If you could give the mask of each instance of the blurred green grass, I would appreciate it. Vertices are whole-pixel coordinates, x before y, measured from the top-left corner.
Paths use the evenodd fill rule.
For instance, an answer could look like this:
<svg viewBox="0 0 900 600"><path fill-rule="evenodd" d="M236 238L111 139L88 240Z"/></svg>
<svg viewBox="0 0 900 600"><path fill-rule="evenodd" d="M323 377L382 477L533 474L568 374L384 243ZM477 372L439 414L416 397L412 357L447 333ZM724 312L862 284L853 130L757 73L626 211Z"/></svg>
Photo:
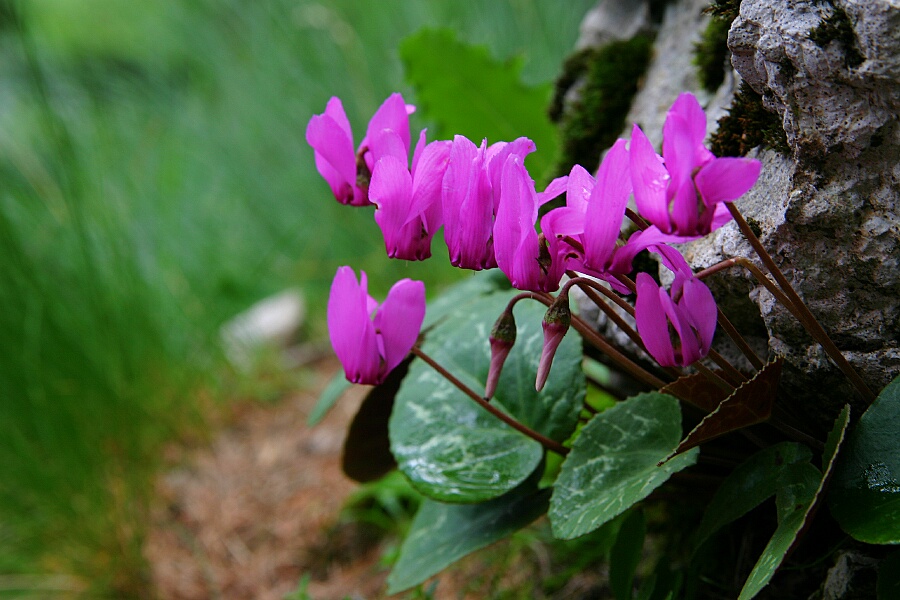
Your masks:
<svg viewBox="0 0 900 600"><path fill-rule="evenodd" d="M376 106L395 89L416 101L404 81L397 50L400 40L426 26L455 28L461 41L487 45L501 59L522 55L526 83L550 81L574 42L579 21L593 1L485 0L470 2L211 0L136 2L129 0L0 0L0 589L0 597L140 596L147 586L141 548L152 479L164 442L202 430L209 404L227 397L216 333L221 323L259 298L289 286L303 288L311 308L310 335L321 336L324 303L335 268L342 263L367 270L379 295L399 277L421 278L433 289L459 275L448 268L444 249L435 243L435 258L424 264L387 261L370 210L338 206L314 168L312 152L303 139L307 120L333 95L341 96L358 137Z"/></svg>

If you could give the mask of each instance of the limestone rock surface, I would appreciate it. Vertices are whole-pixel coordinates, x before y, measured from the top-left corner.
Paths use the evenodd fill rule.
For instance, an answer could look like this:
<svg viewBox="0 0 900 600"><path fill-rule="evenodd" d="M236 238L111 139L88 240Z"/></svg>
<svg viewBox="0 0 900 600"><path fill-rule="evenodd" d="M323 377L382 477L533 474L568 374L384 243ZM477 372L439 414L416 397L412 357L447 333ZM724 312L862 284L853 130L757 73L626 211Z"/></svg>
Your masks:
<svg viewBox="0 0 900 600"><path fill-rule="evenodd" d="M707 17L700 14L708 1L683 0L668 4L655 43L655 55L630 115L658 145L666 110L681 91L693 91L707 106L711 132L741 78L763 97L764 106L780 115L790 149L787 155L758 147L752 154L763 162L762 176L754 188L735 204L759 231L763 243L838 346L876 393L900 372L900 82L900 2L890 0L743 0L728 37L734 70L716 94L702 93L690 65L694 43ZM821 406L822 428L844 402L859 403L859 397L797 321L763 288L741 271L733 270L710 279L710 287L735 324L763 351L787 358L781 391L804 413ZM756 258L733 222L706 238L682 247L696 270L734 255ZM606 0L605 5L632 5L625 0Z"/></svg>

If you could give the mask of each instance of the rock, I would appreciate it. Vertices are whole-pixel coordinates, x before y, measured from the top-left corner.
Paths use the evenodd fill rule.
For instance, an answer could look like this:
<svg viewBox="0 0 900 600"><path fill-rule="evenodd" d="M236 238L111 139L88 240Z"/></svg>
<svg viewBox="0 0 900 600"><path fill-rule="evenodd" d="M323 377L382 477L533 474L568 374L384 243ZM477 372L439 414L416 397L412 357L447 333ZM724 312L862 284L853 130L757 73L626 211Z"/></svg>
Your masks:
<svg viewBox="0 0 900 600"><path fill-rule="evenodd" d="M599 3L585 15L580 27L580 35L576 45L576 50L581 50L587 48L598 48L614 41L627 40L644 31L650 27L650 6L647 0L624 2L608 1Z"/></svg>
<svg viewBox="0 0 900 600"><path fill-rule="evenodd" d="M693 91L706 106L710 133L742 78L763 98L764 107L777 112L783 124L789 149L785 154L759 147L751 154L763 162L762 176L754 188L735 204L758 231L762 242L843 353L876 393L900 372L900 123L900 8L894 0L744 0L727 38L735 71L715 94L702 93L691 62L694 46L708 17L700 15L708 1L683 0L667 4L656 38L654 56L628 115L625 135L630 135L630 121L638 122L653 142L659 144L666 111L681 91ZM797 321L763 287L741 270L733 269L708 280L719 303L753 345L764 354L786 356L782 391L799 413L817 414L823 430L845 401L852 400L864 408L859 396ZM696 270L732 256L756 257L733 223L705 238L682 248ZM606 14L618 14L630 2L601 2ZM740 360L727 341L717 343L724 353ZM603 30L603 25L589 19L586 23Z"/></svg>
<svg viewBox="0 0 900 600"><path fill-rule="evenodd" d="M304 319L306 310L302 294L297 290L292 289L264 299L234 317L222 326L220 334L225 352L232 364L244 370L251 368L255 357L260 351L266 348L288 351L290 345L294 342Z"/></svg>
<svg viewBox="0 0 900 600"><path fill-rule="evenodd" d="M764 164L763 179L736 205L759 226L761 240L838 346L876 393L900 372L897 337L900 332L900 217L897 212L900 195L900 133L897 116L900 111L900 38L900 10L886 2L802 2L782 0L742 1L740 15L732 25L729 38L735 70L781 115L792 156L781 157L771 150L757 154ZM786 391L811 403L821 403L823 392L838 406L849 398L858 398L796 321L766 292L756 287L752 292L767 329L770 353L785 354L791 367L786 376ZM732 225L713 237L694 244L693 254L706 262L735 253L751 255ZM837 40L821 33L843 19L844 35Z"/></svg>

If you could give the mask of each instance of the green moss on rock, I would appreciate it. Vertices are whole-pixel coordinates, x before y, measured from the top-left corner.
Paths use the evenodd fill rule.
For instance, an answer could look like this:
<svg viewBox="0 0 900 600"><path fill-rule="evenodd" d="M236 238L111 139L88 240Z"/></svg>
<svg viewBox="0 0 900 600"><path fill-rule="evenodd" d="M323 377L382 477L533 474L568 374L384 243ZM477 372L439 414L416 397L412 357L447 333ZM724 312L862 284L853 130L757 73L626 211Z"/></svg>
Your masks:
<svg viewBox="0 0 900 600"><path fill-rule="evenodd" d="M727 45L727 39L731 21L726 18L715 16L710 20L699 41L694 48L694 57L693 61L697 69L698 78L702 87L710 93L714 93L724 81L727 62L730 56L730 52Z"/></svg>
<svg viewBox="0 0 900 600"><path fill-rule="evenodd" d="M596 170L602 152L612 145L624 126L624 121L650 59L653 38L649 35L640 34L631 39L613 42L599 49L589 49L572 56L566 64L563 73L557 81L555 96L550 108L550 116L561 126L562 150L557 169L558 174L567 174L574 164L580 164L590 171ZM576 82L580 83L577 100L564 109L564 97Z"/></svg>
<svg viewBox="0 0 900 600"><path fill-rule="evenodd" d="M857 37L849 17L842 7L834 7L831 15L824 19L820 25L810 31L810 39L819 46L824 48L833 41L837 41L844 48L845 56L845 63L848 68L854 68L860 65L865 59L859 49Z"/></svg>
<svg viewBox="0 0 900 600"><path fill-rule="evenodd" d="M711 137L711 151L717 156L744 156L755 147L761 146L775 150L788 155L790 150L780 116L765 109L762 102L762 97L751 88L746 82L742 82L739 91L735 96L727 115L718 120L718 129Z"/></svg>

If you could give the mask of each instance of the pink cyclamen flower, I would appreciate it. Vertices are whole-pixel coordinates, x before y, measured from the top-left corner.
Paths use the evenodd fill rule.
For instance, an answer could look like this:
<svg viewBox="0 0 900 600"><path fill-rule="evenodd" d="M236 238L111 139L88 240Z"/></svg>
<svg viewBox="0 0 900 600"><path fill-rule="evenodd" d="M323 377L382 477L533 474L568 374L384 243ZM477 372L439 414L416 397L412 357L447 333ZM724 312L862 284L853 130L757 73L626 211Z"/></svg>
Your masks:
<svg viewBox="0 0 900 600"><path fill-rule="evenodd" d="M395 155L407 161L410 146L409 115L415 107L405 104L400 93L393 93L379 108L369 122L366 134L359 147L355 150L350 124L339 98L333 97L328 101L325 112L310 119L306 132L306 140L314 150L317 169L330 186L335 197L340 203L356 206L369 205L368 188L372 170L378 159L386 155Z"/></svg>
<svg viewBox="0 0 900 600"><path fill-rule="evenodd" d="M503 166L500 199L493 230L494 249L498 265L516 289L548 292L557 290L566 266L564 256L553 257L546 244L539 237L535 229L539 206L561 193L565 189L567 177L555 179L542 194L538 194L520 156L516 154L509 154Z"/></svg>
<svg viewBox="0 0 900 600"><path fill-rule="evenodd" d="M550 253L554 256L565 253L569 257L570 269L603 278L622 291L627 291L614 277L618 274L626 274L630 269L630 262L625 269L615 259L620 249L619 238L628 198L632 192L627 141L620 138L607 153L600 165L596 180L581 167L577 165L571 171L568 179L567 204L547 213L541 221L542 230L550 241Z"/></svg>
<svg viewBox="0 0 900 600"><path fill-rule="evenodd" d="M425 313L425 290L423 282L404 279L398 282L392 287L383 303L379 305L367 292L367 278L365 272L361 271L359 282L350 266L343 266L338 269L331 288L328 304L327 319L330 338L335 352L344 368L347 379L354 383L378 385L383 382L387 376L408 354L417 340Z"/></svg>
<svg viewBox="0 0 900 600"><path fill-rule="evenodd" d="M647 350L660 365L668 367L689 365L708 355L716 328L717 310L714 298L706 285L692 274L689 268L677 268L670 293L659 287L648 273L639 273L636 280L637 298L635 305L635 318L638 332Z"/></svg>
<svg viewBox="0 0 900 600"><path fill-rule="evenodd" d="M451 264L461 268L479 270L497 267L493 241L494 219L499 205L502 169L507 157L513 153L523 158L535 149L534 143L526 138L520 138L510 143L499 142L488 147L485 139L479 148L464 136L456 135L452 143L449 161L442 185L442 210L444 225L444 236L448 246Z"/></svg>
<svg viewBox="0 0 900 600"><path fill-rule="evenodd" d="M440 141L425 145L425 131L422 131L414 153L412 172L407 168L406 161L392 155L384 156L378 160L373 171L369 191L369 198L376 206L375 219L382 231L388 257L409 260L423 260L431 257L431 240L442 223L441 188L450 153L450 141Z"/></svg>
<svg viewBox="0 0 900 600"><path fill-rule="evenodd" d="M761 166L756 159L727 157L717 158L703 145L706 134L706 117L699 103L691 93L682 93L670 109L663 128L663 157L657 155L650 141L636 124L633 129L630 150L630 159L635 201L640 214L663 233L670 236L667 241L687 241L707 234L727 223L731 215L723 203L735 200L748 191L758 179Z"/></svg>

